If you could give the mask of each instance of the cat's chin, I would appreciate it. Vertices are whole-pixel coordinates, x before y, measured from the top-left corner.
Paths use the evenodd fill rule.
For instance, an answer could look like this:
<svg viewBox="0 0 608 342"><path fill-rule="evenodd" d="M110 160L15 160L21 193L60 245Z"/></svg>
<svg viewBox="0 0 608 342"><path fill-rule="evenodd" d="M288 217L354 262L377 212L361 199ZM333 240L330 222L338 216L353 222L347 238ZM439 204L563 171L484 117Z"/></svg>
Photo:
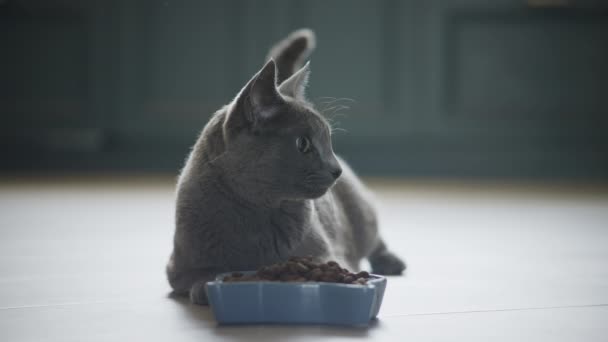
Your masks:
<svg viewBox="0 0 608 342"><path fill-rule="evenodd" d="M317 192L311 193L306 197L309 199L316 199L321 197L326 194L328 189L325 189L325 190Z"/></svg>
<svg viewBox="0 0 608 342"><path fill-rule="evenodd" d="M331 186L327 187L309 188L307 188L302 194L303 198L306 199L316 199L321 197L327 193L331 187Z"/></svg>

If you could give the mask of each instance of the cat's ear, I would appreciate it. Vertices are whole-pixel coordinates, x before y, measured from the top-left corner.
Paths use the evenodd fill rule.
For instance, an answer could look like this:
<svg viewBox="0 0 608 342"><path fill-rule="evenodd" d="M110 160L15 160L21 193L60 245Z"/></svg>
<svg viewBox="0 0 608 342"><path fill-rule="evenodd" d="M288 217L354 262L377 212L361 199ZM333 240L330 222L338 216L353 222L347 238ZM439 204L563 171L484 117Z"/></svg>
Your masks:
<svg viewBox="0 0 608 342"><path fill-rule="evenodd" d="M239 122L239 126L246 124L255 125L269 119L278 114L280 107L284 100L279 93L276 86L276 67L275 63L271 58L262 68L247 84L239 94L235 100L235 104L230 115L232 121Z"/></svg>
<svg viewBox="0 0 608 342"><path fill-rule="evenodd" d="M277 91L276 84L276 66L274 60L270 59L264 66L254 77L250 82L251 86L248 96L250 104L257 113L255 113L263 119L269 118L272 114L272 107L280 102L281 98Z"/></svg>
<svg viewBox="0 0 608 342"><path fill-rule="evenodd" d="M300 100L305 100L305 89L307 85L309 77L310 72L309 61L304 66L283 82L279 87L279 92L284 95Z"/></svg>

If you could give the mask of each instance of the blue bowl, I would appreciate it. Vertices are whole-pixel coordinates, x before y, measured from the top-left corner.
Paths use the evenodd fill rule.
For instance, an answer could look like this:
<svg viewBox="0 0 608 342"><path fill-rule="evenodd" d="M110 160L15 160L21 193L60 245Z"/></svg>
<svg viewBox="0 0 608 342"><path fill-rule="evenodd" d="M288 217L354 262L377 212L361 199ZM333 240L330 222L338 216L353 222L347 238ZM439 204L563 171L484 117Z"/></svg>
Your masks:
<svg viewBox="0 0 608 342"><path fill-rule="evenodd" d="M358 285L318 282L265 282L261 281L241 282L222 282L223 278L232 273L225 273L217 276L215 281L207 282L207 292L210 305L216 320L221 324L249 324L270 323L303 324L362 325L366 325L377 316L381 305L387 281L385 277L372 274L366 285ZM250 274L256 272L241 272L245 274Z"/></svg>

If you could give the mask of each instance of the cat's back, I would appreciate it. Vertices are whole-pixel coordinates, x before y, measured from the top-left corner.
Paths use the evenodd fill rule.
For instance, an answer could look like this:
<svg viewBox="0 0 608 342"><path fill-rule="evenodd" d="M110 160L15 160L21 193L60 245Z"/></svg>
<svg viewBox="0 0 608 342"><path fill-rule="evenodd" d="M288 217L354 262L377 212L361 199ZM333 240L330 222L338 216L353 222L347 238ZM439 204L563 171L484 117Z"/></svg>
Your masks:
<svg viewBox="0 0 608 342"><path fill-rule="evenodd" d="M223 134L223 126L228 108L229 107L225 106L214 113L202 131L189 154L185 164L178 177L177 188L178 196L181 189L190 184L184 184L194 180L207 170L209 162L220 155L225 151L225 144Z"/></svg>
<svg viewBox="0 0 608 342"><path fill-rule="evenodd" d="M218 183L220 172L213 167L213 161L221 156L226 150L223 132L223 125L226 117L227 105L213 114L205 126L189 154L184 167L179 174L176 189L176 227L177 231L200 229L217 215L221 208L227 208L232 201L223 195Z"/></svg>

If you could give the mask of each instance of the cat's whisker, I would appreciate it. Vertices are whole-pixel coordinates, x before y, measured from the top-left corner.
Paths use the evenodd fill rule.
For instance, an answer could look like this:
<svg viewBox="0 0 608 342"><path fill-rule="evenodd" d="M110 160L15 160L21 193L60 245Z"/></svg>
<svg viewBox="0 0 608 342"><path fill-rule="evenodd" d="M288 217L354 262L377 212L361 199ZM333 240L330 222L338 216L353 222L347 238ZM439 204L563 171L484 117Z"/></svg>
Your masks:
<svg viewBox="0 0 608 342"><path fill-rule="evenodd" d="M337 106L337 108L333 109L332 113L330 114L341 114L339 113L343 110L348 110L351 108L347 106Z"/></svg>
<svg viewBox="0 0 608 342"><path fill-rule="evenodd" d="M336 101L331 101L329 102L323 103L323 105L321 109L321 111L325 111L332 106L335 102Z"/></svg>
<svg viewBox="0 0 608 342"><path fill-rule="evenodd" d="M347 106L333 106L339 108L333 108L329 111L323 112L323 114L326 118L330 124L332 124L339 118L346 117L347 113L341 111L351 109Z"/></svg>
<svg viewBox="0 0 608 342"><path fill-rule="evenodd" d="M342 110L346 110L351 108L350 107L342 105L336 105L328 108L326 108L322 111L326 117L327 116L336 113Z"/></svg>
<svg viewBox="0 0 608 342"><path fill-rule="evenodd" d="M357 101L351 98L346 98L326 97L320 97L316 99L318 100L322 100L337 101L346 101L355 102Z"/></svg>
<svg viewBox="0 0 608 342"><path fill-rule="evenodd" d="M338 109L336 110L349 109L350 109L350 107L345 105L338 104L338 105L333 106Z"/></svg>
<svg viewBox="0 0 608 342"><path fill-rule="evenodd" d="M347 113L343 113L337 112L339 113L332 113L331 119L330 117L331 122L335 122L337 120L335 119L345 118L347 117Z"/></svg>
<svg viewBox="0 0 608 342"><path fill-rule="evenodd" d="M343 132L347 133L347 130L342 128L338 127L340 124L340 122L335 120L335 117L338 115L334 115L330 118L328 118L328 121L330 125L330 135L333 135L333 133L338 132Z"/></svg>
<svg viewBox="0 0 608 342"><path fill-rule="evenodd" d="M335 122L331 127L330 134L333 134L335 132L342 132L347 133L349 132L345 129L337 126L341 123L339 122Z"/></svg>
<svg viewBox="0 0 608 342"><path fill-rule="evenodd" d="M321 104L323 105L322 108L323 109L325 110L332 107L333 106L344 106L348 108L350 108L348 104L344 104L339 102L334 101L330 102Z"/></svg>
<svg viewBox="0 0 608 342"><path fill-rule="evenodd" d="M321 110L324 111L328 109L331 106L335 104L339 105L343 105L339 102L345 101L344 102L353 103L357 102L353 99L347 98L341 98L325 97L321 97L317 99L319 100L324 99L329 99L325 101L319 101L319 102L322 106Z"/></svg>
<svg viewBox="0 0 608 342"><path fill-rule="evenodd" d="M338 98L332 97L319 97L315 100L326 100L333 101L337 99Z"/></svg>

